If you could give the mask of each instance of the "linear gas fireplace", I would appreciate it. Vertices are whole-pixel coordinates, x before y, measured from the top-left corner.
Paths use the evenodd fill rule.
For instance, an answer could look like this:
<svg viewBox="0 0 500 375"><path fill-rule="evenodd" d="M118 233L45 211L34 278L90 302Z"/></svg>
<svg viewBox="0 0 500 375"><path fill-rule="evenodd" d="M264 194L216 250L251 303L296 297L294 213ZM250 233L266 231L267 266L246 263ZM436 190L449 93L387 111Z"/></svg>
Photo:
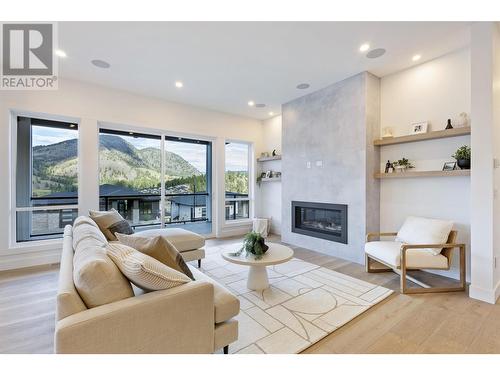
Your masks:
<svg viewBox="0 0 500 375"><path fill-rule="evenodd" d="M292 232L347 244L348 240L347 231L347 205L292 201Z"/></svg>

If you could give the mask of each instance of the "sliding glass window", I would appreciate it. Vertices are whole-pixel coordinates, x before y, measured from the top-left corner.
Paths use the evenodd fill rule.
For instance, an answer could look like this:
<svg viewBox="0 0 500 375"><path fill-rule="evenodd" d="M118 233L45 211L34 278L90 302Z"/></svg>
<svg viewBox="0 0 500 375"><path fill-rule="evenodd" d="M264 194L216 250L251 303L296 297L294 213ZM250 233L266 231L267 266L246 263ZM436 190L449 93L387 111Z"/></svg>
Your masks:
<svg viewBox="0 0 500 375"><path fill-rule="evenodd" d="M165 223L170 227L177 227L194 231L203 234L212 233L211 216L211 142L175 137L166 137L165 146L166 155L165 160Z"/></svg>
<svg viewBox="0 0 500 375"><path fill-rule="evenodd" d="M115 209L137 229L161 225L161 136L101 129L99 140L99 178L100 210L106 210Z"/></svg>
<svg viewBox="0 0 500 375"><path fill-rule="evenodd" d="M179 227L201 233L211 233L211 143L206 141L167 137L157 135L101 129L100 134L99 161L100 165L100 210L116 209L136 230L147 229L154 227Z"/></svg>
<svg viewBox="0 0 500 375"><path fill-rule="evenodd" d="M225 221L231 221L247 219L250 217L249 175L250 145L246 143L234 142L226 142L225 147Z"/></svg>
<svg viewBox="0 0 500 375"><path fill-rule="evenodd" d="M57 238L62 236L65 225L72 224L78 213L78 124L24 117L17 117L16 138L16 183L15 200L16 204L15 237L17 242L21 242Z"/></svg>

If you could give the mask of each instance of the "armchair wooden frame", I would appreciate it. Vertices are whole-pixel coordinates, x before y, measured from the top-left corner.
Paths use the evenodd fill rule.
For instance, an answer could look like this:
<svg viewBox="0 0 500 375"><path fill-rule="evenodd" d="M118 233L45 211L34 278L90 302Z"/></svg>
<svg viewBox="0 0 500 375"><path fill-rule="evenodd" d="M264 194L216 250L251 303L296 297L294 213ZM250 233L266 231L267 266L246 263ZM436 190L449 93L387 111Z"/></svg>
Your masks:
<svg viewBox="0 0 500 375"><path fill-rule="evenodd" d="M451 231L448 237L447 243L443 244L421 244L417 245L405 244L401 244L400 266L396 267L365 253L365 260L366 272L372 273L381 272L394 272L400 275L400 283L401 293L405 294L428 293L448 292L465 291L466 287L466 271L465 244L455 243L457 235L457 231ZM413 277L407 274L407 270L426 269L430 269L449 270L451 266L454 249L459 249L460 265L460 277L459 286L455 287L432 287ZM414 268L406 266L407 252L410 249L426 249L428 248L439 248L443 249L441 254L447 258L447 267L442 267ZM382 232L380 233L368 233L366 237L366 242L370 242L374 238L386 237L390 236L394 237L398 234L395 232ZM421 286L421 288L409 288L407 285L407 279ZM373 267L372 261L378 263L378 267Z"/></svg>

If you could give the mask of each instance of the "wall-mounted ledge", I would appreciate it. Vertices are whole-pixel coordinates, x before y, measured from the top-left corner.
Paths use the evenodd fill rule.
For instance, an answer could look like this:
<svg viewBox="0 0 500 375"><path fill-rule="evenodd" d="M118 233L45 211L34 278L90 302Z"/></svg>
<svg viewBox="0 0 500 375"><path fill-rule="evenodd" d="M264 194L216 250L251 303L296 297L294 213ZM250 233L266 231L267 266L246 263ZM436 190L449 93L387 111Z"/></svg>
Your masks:
<svg viewBox="0 0 500 375"><path fill-rule="evenodd" d="M372 143L376 146L381 146L414 142L436 139L448 138L453 137L462 136L471 134L471 127L464 127L462 128L455 128L446 130L434 131L426 133L411 135L388 138L382 139L377 139Z"/></svg>
<svg viewBox="0 0 500 375"><path fill-rule="evenodd" d="M428 177L445 177L466 176L470 176L470 170L453 170L451 171L412 171L389 173L375 173L374 177L378 179L384 179L405 178Z"/></svg>

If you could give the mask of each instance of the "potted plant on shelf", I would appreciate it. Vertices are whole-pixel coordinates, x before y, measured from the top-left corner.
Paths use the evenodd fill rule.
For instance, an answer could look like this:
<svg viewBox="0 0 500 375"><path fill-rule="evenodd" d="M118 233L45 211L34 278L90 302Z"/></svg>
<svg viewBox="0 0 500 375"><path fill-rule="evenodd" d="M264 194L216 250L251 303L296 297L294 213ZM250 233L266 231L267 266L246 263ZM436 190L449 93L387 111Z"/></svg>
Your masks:
<svg viewBox="0 0 500 375"><path fill-rule="evenodd" d="M236 256L240 256L243 251L245 251L247 256L250 254L254 255L257 260L262 258L262 257L269 248L265 243L265 240L260 233L252 231L245 235L242 248L238 251L229 255Z"/></svg>
<svg viewBox="0 0 500 375"><path fill-rule="evenodd" d="M404 158L402 158L392 163L394 168L396 172L403 172L407 170L408 169L414 168L414 167L408 159Z"/></svg>
<svg viewBox="0 0 500 375"><path fill-rule="evenodd" d="M457 165L462 169L470 169L471 149L469 146L465 145L457 149L455 153L451 156L457 160Z"/></svg>

